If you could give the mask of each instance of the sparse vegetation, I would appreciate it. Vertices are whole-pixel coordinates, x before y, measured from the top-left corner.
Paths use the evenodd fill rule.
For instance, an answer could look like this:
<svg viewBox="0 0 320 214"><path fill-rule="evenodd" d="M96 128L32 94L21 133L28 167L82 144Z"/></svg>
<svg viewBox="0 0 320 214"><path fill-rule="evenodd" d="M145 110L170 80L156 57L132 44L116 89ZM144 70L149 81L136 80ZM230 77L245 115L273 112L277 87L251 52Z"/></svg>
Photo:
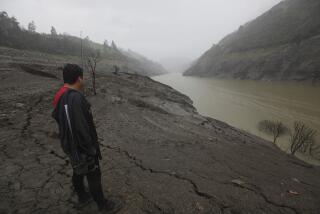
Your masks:
<svg viewBox="0 0 320 214"><path fill-rule="evenodd" d="M260 131L273 136L273 142L276 143L277 138L289 132L289 130L283 123L279 121L263 120L258 123L258 128Z"/></svg>
<svg viewBox="0 0 320 214"><path fill-rule="evenodd" d="M298 151L312 156L318 159L318 150L320 150L320 146L315 143L314 137L317 131L307 126L303 123L299 121L294 122L294 126L292 131L281 122L279 121L263 120L258 123L258 130L268 135L273 135L273 142L276 143L276 140L281 136L286 134L290 134L290 152L294 155Z"/></svg>
<svg viewBox="0 0 320 214"><path fill-rule="evenodd" d="M294 129L290 139L291 145L291 154L295 154L298 150L304 153L308 153L311 154L312 152L313 147L315 143L314 140L314 136L316 133L317 132L313 129L307 126L301 122L295 122L294 125Z"/></svg>
<svg viewBox="0 0 320 214"><path fill-rule="evenodd" d="M87 56L93 56L98 50L100 53L101 59L104 69L108 70L112 67L107 64L111 65L115 64L127 66L131 72L136 72L145 75L157 75L166 73L166 70L160 65L146 58L141 58L139 54L123 50L116 45L114 40L110 45L107 40L102 44L91 41L87 35L83 40L79 37L73 36L66 33L58 33L56 28L52 26L49 34L36 32L36 24L33 20L28 24L27 29L21 25L15 17L11 17L4 11L0 11L0 46L22 50L33 51L57 55L81 57L85 54Z"/></svg>
<svg viewBox="0 0 320 214"><path fill-rule="evenodd" d="M101 60L101 56L100 51L96 51L95 53L90 55L86 57L86 67L89 71L91 75L92 81L92 87L94 95L98 94L96 92L96 69L97 63Z"/></svg>

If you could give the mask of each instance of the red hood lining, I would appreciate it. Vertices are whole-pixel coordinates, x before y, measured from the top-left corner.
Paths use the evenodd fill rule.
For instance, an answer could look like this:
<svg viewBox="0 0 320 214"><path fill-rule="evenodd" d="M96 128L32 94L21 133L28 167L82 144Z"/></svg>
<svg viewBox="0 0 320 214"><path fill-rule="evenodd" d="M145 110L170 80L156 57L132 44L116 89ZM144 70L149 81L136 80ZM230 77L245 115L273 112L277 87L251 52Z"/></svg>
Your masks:
<svg viewBox="0 0 320 214"><path fill-rule="evenodd" d="M53 103L53 106L55 109L62 95L69 89L68 87L64 85L64 86L61 87L55 95Z"/></svg>

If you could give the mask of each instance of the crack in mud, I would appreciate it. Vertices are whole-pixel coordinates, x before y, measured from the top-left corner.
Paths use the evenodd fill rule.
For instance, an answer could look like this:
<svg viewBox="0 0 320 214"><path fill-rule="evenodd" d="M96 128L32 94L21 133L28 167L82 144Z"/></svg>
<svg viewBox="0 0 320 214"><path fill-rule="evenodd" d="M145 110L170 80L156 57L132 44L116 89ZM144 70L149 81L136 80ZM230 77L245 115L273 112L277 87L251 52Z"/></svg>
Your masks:
<svg viewBox="0 0 320 214"><path fill-rule="evenodd" d="M159 174L163 174L168 176L173 177L176 179L184 181L190 184L195 194L203 198L215 203L222 209L229 207L222 202L219 201L216 197L205 192L200 191L199 188L195 182L191 179L182 176L176 173L165 171L157 170L153 170L155 169L145 167L142 163L142 161L131 155L128 151L120 149L119 147L113 147L109 145L101 144L102 146L115 151L121 154L124 154L127 158L131 160L131 162L139 168L144 171L149 171L150 173Z"/></svg>

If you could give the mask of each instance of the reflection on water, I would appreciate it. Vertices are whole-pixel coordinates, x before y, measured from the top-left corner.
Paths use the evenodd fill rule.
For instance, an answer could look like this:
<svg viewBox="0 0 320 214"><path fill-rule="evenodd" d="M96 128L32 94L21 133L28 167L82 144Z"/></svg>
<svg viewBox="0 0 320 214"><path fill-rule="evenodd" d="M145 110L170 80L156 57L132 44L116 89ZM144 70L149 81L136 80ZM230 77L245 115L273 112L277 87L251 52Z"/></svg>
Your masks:
<svg viewBox="0 0 320 214"><path fill-rule="evenodd" d="M258 131L257 126L258 122L265 119L276 120L281 121L290 128L292 128L294 121L301 121L313 128L317 130L316 140L320 145L320 87L301 83L285 82L265 82L246 80L225 80L210 78L186 77L178 73L169 74L153 77L153 79L160 82L168 85L185 94L191 98L199 113L225 122L231 125L249 132L269 140L272 138L265 135ZM279 139L278 145L285 151L289 149L289 137L286 136ZM315 165L320 162L314 161ZM314 160L306 160L310 162Z"/></svg>

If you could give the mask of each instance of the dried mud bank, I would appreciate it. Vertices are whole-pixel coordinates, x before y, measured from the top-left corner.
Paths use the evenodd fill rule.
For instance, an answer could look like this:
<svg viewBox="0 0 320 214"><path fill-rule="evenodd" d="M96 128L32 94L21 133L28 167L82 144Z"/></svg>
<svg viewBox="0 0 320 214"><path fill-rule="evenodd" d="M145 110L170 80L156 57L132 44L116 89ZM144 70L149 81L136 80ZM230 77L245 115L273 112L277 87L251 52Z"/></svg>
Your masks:
<svg viewBox="0 0 320 214"><path fill-rule="evenodd" d="M222 122L199 115L188 97L167 86L154 81L147 77L123 73L116 75L109 73L99 73L97 79L98 95L93 97L87 88L86 93L91 104L103 153L101 165L104 189L107 196L116 196L123 199L125 206L120 213L218 213L233 214L237 213L252 214L267 213L318 214L320 209L320 169L305 163L279 150L271 143L236 129ZM92 203L82 208L77 208L75 196L71 187L71 170L69 162L60 148L55 121L50 116L52 108L52 97L61 84L61 76L54 65L6 62L0 59L0 123L1 129L0 148L0 213L96 213L96 206Z"/></svg>

